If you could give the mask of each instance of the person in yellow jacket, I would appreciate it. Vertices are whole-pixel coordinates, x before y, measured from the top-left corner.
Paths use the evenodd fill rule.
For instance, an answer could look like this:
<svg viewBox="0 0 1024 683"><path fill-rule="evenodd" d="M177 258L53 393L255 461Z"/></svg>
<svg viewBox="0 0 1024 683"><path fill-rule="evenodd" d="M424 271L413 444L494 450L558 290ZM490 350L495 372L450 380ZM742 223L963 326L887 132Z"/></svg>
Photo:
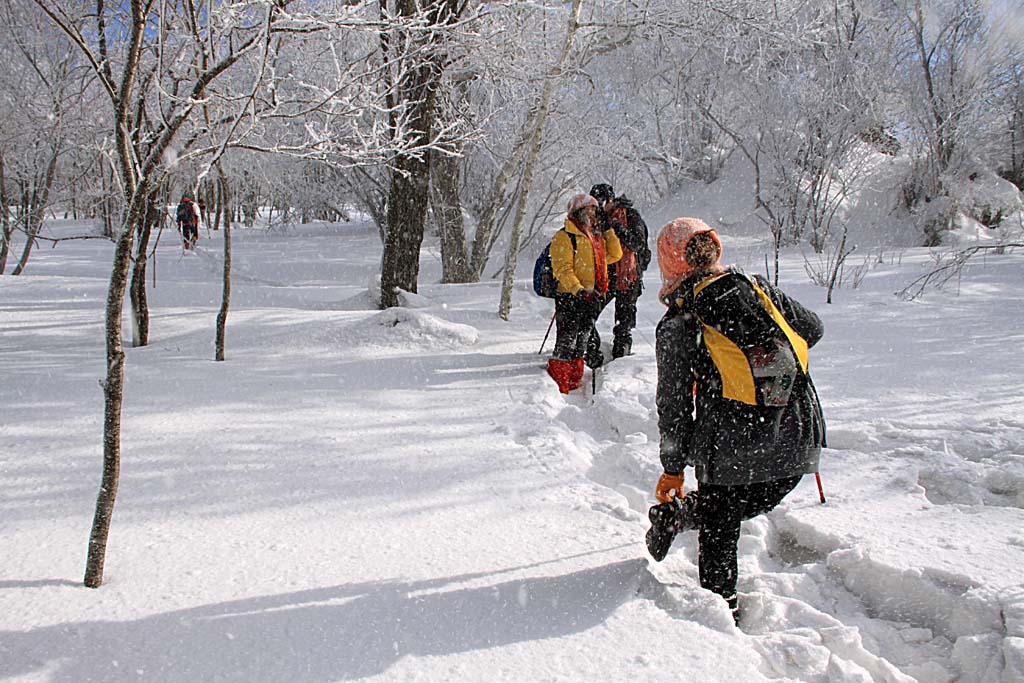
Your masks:
<svg viewBox="0 0 1024 683"><path fill-rule="evenodd" d="M559 283L555 300L556 340L553 356L549 361L547 370L563 394L581 386L584 370L584 356L588 339L601 310L601 305L609 290L608 266L622 258L621 242L612 229L600 233L597 218L598 203L591 195L580 193L573 197L567 204L567 217L562 228L553 237L550 248L552 273Z"/></svg>

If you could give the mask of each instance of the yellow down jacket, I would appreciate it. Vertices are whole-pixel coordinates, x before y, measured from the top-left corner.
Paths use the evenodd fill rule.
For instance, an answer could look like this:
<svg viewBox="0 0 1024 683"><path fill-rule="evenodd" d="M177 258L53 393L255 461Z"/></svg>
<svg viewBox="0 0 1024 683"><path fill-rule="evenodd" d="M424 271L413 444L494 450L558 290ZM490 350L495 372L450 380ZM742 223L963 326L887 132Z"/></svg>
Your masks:
<svg viewBox="0 0 1024 683"><path fill-rule="evenodd" d="M551 241L550 252L552 267L552 273L557 280L559 293L576 294L585 289L592 289L595 285L595 260L592 246L589 237L571 221L567 219L564 224L564 228L556 233ZM605 268L621 259L623 254L621 243L613 230L608 230L596 239L603 239L605 248L606 258ZM574 236L576 245L574 250L570 233Z"/></svg>

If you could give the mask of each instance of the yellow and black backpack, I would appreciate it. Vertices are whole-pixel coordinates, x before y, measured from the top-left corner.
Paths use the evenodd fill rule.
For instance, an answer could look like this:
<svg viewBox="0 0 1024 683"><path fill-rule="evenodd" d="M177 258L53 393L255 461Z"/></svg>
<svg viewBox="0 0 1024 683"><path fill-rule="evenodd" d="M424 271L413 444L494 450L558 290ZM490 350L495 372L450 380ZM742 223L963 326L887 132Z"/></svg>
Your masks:
<svg viewBox="0 0 1024 683"><path fill-rule="evenodd" d="M807 373L808 344L790 325L769 296L754 280L738 269L710 275L698 281L693 287L693 302L701 338L721 377L723 398L755 406L781 408L787 405L797 377Z"/></svg>

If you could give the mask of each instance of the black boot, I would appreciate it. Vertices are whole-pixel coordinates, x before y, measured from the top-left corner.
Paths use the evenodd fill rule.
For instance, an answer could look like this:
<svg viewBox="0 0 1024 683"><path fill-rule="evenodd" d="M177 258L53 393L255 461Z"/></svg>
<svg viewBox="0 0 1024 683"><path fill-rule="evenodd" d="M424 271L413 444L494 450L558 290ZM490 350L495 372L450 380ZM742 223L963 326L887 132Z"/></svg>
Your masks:
<svg viewBox="0 0 1024 683"><path fill-rule="evenodd" d="M651 526L646 535L646 542L649 552L654 559L659 562L665 558L677 534L683 531L696 528L697 524L697 492L692 492L681 498L675 498L668 502L652 506L648 514Z"/></svg>
<svg viewBox="0 0 1024 683"><path fill-rule="evenodd" d="M631 336L627 335L623 336L615 336L612 348L612 357L616 359L621 357L630 355L632 342Z"/></svg>
<svg viewBox="0 0 1024 683"><path fill-rule="evenodd" d="M586 350L584 356L586 366L592 369L600 368L604 362L604 357L600 345L600 338L595 329L589 338Z"/></svg>
<svg viewBox="0 0 1024 683"><path fill-rule="evenodd" d="M738 604L738 596L734 594L730 597L726 598L727 603L735 624L738 628L740 626L741 616Z"/></svg>

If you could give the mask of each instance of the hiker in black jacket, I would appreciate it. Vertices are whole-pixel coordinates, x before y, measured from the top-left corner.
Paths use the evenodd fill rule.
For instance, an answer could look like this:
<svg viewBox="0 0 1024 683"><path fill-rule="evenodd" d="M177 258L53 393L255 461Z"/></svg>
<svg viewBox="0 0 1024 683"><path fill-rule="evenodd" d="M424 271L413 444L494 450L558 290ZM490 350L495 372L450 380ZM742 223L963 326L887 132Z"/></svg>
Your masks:
<svg viewBox="0 0 1024 683"><path fill-rule="evenodd" d="M191 198L187 196L183 196L176 210L176 218L179 230L182 236L184 249L194 248L198 239L198 212Z"/></svg>
<svg viewBox="0 0 1024 683"><path fill-rule="evenodd" d="M742 520L770 511L796 486L803 474L817 471L820 451L824 443L824 420L814 387L806 373L797 373L783 408L754 405L723 397L722 375L700 338L693 288L711 274L733 272L720 264L721 244L715 231L697 218L677 218L662 229L658 238L659 265L664 284L658 296L668 308L656 331L658 379L657 394L661 462L664 470L656 487L657 504L649 512L652 526L647 536L648 547L656 561L663 560L677 532L698 529L700 582L703 587L724 597L737 619L737 546ZM823 337L823 326L817 315L760 278L753 279L770 298L789 326L811 347ZM683 472L686 466L694 466L699 489L683 494Z"/></svg>
<svg viewBox="0 0 1024 683"><path fill-rule="evenodd" d="M615 318L613 333L612 357L617 358L631 354L632 332L636 325L636 309L637 301L642 292L643 274L651 259L651 253L648 243L648 229L640 214L629 199L623 196L616 197L612 185L600 182L591 188L590 193L599 203L598 219L602 230L613 230L623 246L623 258L609 268L610 287L608 296L603 302L603 306L615 299ZM600 348L600 336L595 328L588 343L587 364L594 368L604 363Z"/></svg>

